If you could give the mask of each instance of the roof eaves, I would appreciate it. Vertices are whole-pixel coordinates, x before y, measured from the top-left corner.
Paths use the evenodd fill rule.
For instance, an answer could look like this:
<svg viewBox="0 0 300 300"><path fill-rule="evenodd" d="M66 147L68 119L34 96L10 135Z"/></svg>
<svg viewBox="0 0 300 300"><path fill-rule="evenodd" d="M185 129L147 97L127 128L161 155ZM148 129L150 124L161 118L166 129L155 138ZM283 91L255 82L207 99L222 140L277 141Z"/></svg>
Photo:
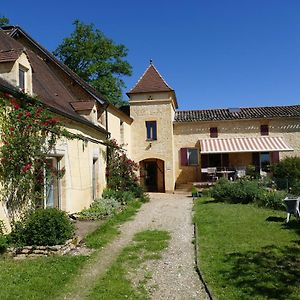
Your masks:
<svg viewBox="0 0 300 300"><path fill-rule="evenodd" d="M86 125L103 133L107 136L109 135L109 132L103 128L94 124L83 118L79 116L78 117L70 114L66 112L62 112L62 111L58 109L48 105L46 105L50 111L51 111L57 114L68 118ZM17 98L21 99L24 98L24 95L23 93L19 91L14 87L10 84L1 78L0 81L0 90L1 90L10 94ZM30 96L26 95L25 96L26 97L31 98Z"/></svg>

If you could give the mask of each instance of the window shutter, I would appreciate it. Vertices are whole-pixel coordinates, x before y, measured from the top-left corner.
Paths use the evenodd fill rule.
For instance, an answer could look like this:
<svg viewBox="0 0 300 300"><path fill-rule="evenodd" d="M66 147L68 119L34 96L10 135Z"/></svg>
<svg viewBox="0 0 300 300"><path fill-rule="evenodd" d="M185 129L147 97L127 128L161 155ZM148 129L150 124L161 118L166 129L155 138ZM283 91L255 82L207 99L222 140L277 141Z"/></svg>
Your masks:
<svg viewBox="0 0 300 300"><path fill-rule="evenodd" d="M277 150L276 152L272 152L272 163L274 164L279 163L279 153Z"/></svg>
<svg viewBox="0 0 300 300"><path fill-rule="evenodd" d="M147 140L151 138L151 135L150 122L146 121L146 130L147 138L146 136Z"/></svg>
<svg viewBox="0 0 300 300"><path fill-rule="evenodd" d="M188 164L187 152L187 148L182 148L180 149L181 155L181 166L187 166Z"/></svg>
<svg viewBox="0 0 300 300"><path fill-rule="evenodd" d="M157 140L157 126L156 121L153 121L153 140Z"/></svg>

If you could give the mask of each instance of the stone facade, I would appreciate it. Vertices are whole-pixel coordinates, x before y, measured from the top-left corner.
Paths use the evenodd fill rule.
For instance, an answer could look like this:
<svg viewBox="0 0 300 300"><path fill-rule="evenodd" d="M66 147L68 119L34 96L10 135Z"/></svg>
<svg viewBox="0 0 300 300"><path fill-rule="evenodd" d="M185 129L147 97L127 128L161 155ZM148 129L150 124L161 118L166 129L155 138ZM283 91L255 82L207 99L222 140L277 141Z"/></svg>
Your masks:
<svg viewBox="0 0 300 300"><path fill-rule="evenodd" d="M160 185L164 184L166 192L173 192L176 187L184 184L203 180L201 170L204 164L201 160L200 140L210 139L210 128L217 127L219 139L261 137L261 125L268 125L269 130L268 137L281 137L294 150L289 152L279 152L279 158L296 155L300 157L300 118L299 107L293 108L288 108L287 116L261 117L257 117L226 120L217 119L208 121L204 120L176 121L174 117L176 112L177 104L175 92L167 84L155 68L151 65L128 94L130 105L130 115L133 120L131 127L131 148L132 158L140 164L140 171L141 183L147 188L147 183L145 178L149 177L149 173L153 173L156 180L156 191L163 191ZM229 168L244 168L253 163L253 152L241 152L239 153L228 153ZM197 165L190 166L182 165L181 160L181 148L188 148L197 149L199 158ZM145 125L146 121L156 121L157 140L146 140L147 129ZM289 115L290 109L297 109L296 116ZM148 163L156 162L156 169ZM274 159L270 153L270 163ZM153 190L151 183L148 188Z"/></svg>

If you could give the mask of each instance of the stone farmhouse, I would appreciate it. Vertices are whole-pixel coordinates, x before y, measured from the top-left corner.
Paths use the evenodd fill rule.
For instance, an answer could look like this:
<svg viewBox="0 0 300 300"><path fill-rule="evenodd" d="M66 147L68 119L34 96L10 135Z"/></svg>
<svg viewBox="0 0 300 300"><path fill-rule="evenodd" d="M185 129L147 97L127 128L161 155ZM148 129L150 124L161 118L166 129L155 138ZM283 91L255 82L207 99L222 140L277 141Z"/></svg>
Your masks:
<svg viewBox="0 0 300 300"><path fill-rule="evenodd" d="M0 91L14 94L21 89L29 95L39 97L55 115L62 119L67 129L73 133L79 133L87 138L85 143L75 140L60 140L49 160L58 168L65 167L66 171L64 177L51 183L46 194L44 205L58 207L71 213L79 211L89 206L94 199L100 196L106 184L105 172L107 147L104 140L112 138L122 145L130 157L140 165L140 181L147 191L160 192L172 192L176 189L193 182L201 182L212 181L222 176L234 179L238 176L244 176L247 165L253 165L261 174L269 172L268 166L287 156L300 155L300 105L264 107L233 108L179 111L175 91L166 82L152 63L134 86L127 94L129 98L129 106L119 108L107 103L102 95L79 77L34 40L22 28L15 26L7 26L0 30ZM5 209L0 209L0 219L5 218Z"/></svg>

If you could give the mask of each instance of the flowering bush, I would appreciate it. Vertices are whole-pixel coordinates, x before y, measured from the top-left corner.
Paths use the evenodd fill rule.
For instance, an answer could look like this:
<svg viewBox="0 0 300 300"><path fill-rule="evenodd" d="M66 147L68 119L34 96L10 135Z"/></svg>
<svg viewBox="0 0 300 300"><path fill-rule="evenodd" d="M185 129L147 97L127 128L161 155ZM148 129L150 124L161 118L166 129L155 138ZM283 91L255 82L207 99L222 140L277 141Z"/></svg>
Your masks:
<svg viewBox="0 0 300 300"><path fill-rule="evenodd" d="M140 197L143 195L143 191L139 183L136 173L138 170L138 166L135 162L128 158L124 150L117 144L115 140L108 141L108 151L107 174L108 188L109 188L115 191L123 191L121 192L129 191L134 193L135 197Z"/></svg>
<svg viewBox="0 0 300 300"><path fill-rule="evenodd" d="M44 172L48 167L45 160L53 148L58 137L62 135L66 135L66 131L62 129L60 121L52 116L50 112L37 100L24 96L24 99L18 100L7 94L2 94L0 97L0 115L1 137L0 158L1 162L0 166L1 200L5 203L11 223L14 223L17 216L21 214L30 205L33 207L43 199Z"/></svg>

